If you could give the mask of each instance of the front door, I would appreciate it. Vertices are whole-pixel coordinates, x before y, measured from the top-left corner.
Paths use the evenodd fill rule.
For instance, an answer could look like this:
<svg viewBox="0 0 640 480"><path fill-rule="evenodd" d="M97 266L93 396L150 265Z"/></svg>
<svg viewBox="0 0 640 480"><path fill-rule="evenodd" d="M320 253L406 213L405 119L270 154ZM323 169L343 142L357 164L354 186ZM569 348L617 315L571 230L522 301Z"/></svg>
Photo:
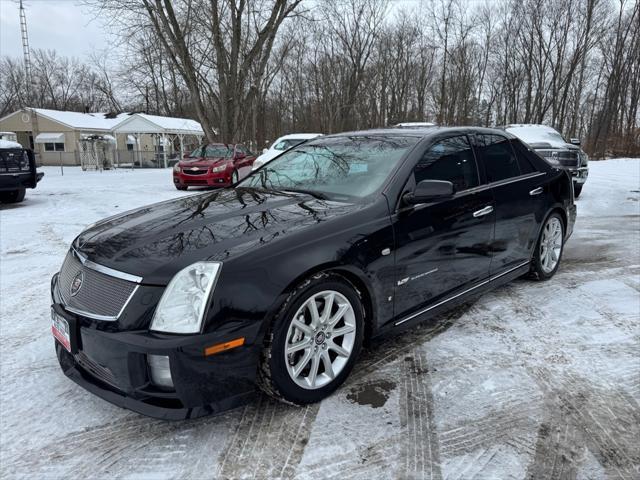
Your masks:
<svg viewBox="0 0 640 480"><path fill-rule="evenodd" d="M489 189L481 185L476 161L467 135L456 135L436 142L427 149L415 167L408 185L414 185L423 180L429 179L451 181L456 192L453 197L411 207L403 205L393 218L396 237L396 273L395 318L399 319L446 299L460 289L485 279L489 274L491 257L490 250L494 227L493 196Z"/></svg>

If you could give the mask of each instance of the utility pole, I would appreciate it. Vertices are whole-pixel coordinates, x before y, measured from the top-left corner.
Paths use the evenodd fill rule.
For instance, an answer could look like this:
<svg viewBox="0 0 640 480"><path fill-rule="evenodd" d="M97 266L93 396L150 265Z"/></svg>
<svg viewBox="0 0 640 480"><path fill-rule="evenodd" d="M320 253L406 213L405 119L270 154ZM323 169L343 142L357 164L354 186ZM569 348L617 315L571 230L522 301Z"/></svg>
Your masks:
<svg viewBox="0 0 640 480"><path fill-rule="evenodd" d="M25 10L23 4L23 0L20 0L19 5L19 9L21 33L24 61L26 81L28 86L27 96L31 109L30 113L31 121L34 152L39 153L39 147L35 140L38 134L37 112L33 106L35 87L32 74L31 65L30 50L28 36Z"/></svg>

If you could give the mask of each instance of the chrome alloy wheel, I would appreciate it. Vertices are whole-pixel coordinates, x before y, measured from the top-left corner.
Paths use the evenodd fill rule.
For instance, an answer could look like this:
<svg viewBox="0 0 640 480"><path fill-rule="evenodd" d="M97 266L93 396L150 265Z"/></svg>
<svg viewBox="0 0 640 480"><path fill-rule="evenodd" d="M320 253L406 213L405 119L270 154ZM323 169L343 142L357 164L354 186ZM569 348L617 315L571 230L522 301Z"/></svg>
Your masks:
<svg viewBox="0 0 640 480"><path fill-rule="evenodd" d="M287 331L285 351L285 360L290 377L300 387L311 390L320 388L328 384L340 373L347 363L353 351L356 337L356 319L353 307L347 298L337 291L328 290L316 293L306 300L296 313Z"/></svg>
<svg viewBox="0 0 640 480"><path fill-rule="evenodd" d="M542 236L540 243L540 261L542 269L547 274L552 272L558 264L562 248L563 236L563 229L562 224L559 218L553 216L548 220L543 229Z"/></svg>

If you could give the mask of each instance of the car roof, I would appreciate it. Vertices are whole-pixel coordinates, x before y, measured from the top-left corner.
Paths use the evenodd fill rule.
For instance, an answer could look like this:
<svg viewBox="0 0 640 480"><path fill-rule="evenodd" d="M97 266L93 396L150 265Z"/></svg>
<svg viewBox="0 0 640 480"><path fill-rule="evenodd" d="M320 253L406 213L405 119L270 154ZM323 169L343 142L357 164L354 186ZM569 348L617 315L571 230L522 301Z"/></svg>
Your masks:
<svg viewBox="0 0 640 480"><path fill-rule="evenodd" d="M435 126L436 127L410 128L387 128L373 129L345 132L330 135L327 137L356 136L394 136L424 137L441 134L452 133L468 134L473 133L506 135L509 138L515 138L512 134L496 128L468 126L447 127Z"/></svg>

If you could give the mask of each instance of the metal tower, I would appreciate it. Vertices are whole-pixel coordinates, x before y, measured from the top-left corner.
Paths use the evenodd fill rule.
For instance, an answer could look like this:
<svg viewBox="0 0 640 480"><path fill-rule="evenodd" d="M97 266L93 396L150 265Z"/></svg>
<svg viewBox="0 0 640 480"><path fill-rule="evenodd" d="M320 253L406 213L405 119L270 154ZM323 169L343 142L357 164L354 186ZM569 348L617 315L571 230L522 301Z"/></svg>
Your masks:
<svg viewBox="0 0 640 480"><path fill-rule="evenodd" d="M30 51L29 44L25 11L23 6L23 2L24 1L20 0L19 6L20 18L20 22L22 43L26 77L27 83L30 87L32 85L31 66Z"/></svg>
<svg viewBox="0 0 640 480"><path fill-rule="evenodd" d="M38 148L35 140L38 134L37 113L33 107L34 101L35 86L33 80L31 66L30 50L28 36L25 10L23 4L23 0L20 0L19 5L20 22L23 51L25 71L26 81L28 87L27 94L27 99L31 107L31 115L33 147L35 152L38 153Z"/></svg>

